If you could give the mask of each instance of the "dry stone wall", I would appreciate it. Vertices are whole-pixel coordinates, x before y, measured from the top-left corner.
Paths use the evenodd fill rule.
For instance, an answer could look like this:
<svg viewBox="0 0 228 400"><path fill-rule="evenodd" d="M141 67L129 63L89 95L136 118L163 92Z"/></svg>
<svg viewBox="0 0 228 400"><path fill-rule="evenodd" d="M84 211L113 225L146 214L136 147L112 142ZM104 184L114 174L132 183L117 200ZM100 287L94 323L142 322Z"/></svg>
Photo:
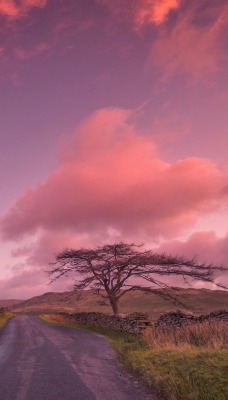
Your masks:
<svg viewBox="0 0 228 400"><path fill-rule="evenodd" d="M206 321L212 322L215 321L222 321L227 323L228 325L228 311L220 310L222 311L213 312L209 314L196 317L196 316L185 314L180 311L167 313L160 316L155 325L156 326L182 326L187 324L196 323L200 323Z"/></svg>
<svg viewBox="0 0 228 400"><path fill-rule="evenodd" d="M97 326L109 328L115 331L124 332L135 334L139 334L146 328L151 326L151 322L148 314L138 313L130 314L123 318L119 316L112 315L95 312L83 312L71 314L64 313L53 314L51 318L57 321L63 321L81 323L79 324ZM206 321L225 321L228 325L228 311L220 311L211 313L207 315L202 315L198 317L186 314L180 311L176 312L172 312L161 315L155 324L155 327L169 326L176 327L180 327L186 325L186 324L199 323Z"/></svg>
<svg viewBox="0 0 228 400"><path fill-rule="evenodd" d="M140 333L146 327L150 326L150 322L149 318L147 314L137 313L130 314L124 318L115 315L111 315L100 313L92 312L90 313L83 312L79 313L69 314L65 313L61 313L58 315L62 316L65 321L81 323L81 324L99 326L109 328L115 331L126 332L136 334Z"/></svg>

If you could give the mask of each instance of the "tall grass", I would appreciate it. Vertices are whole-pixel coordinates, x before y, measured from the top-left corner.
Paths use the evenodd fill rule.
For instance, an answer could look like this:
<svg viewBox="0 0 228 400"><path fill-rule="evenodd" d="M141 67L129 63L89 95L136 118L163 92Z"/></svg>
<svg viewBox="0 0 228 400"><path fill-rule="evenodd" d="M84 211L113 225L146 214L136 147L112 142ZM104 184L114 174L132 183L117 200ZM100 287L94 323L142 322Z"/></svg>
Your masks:
<svg viewBox="0 0 228 400"><path fill-rule="evenodd" d="M171 349L176 348L180 349L187 348L222 349L228 349L228 324L222 321L211 322L207 321L200 323L190 324L179 327L171 326L152 327L145 330L143 334L143 337L150 349Z"/></svg>

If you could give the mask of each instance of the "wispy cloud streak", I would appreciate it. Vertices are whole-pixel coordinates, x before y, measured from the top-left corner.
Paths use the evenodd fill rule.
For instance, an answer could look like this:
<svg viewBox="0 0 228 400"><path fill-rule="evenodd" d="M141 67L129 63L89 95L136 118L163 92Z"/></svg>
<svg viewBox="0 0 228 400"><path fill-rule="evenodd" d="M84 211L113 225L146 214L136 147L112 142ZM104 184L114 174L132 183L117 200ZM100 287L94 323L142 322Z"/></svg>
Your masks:
<svg viewBox="0 0 228 400"><path fill-rule="evenodd" d="M136 6L134 14L135 29L139 29L145 25L152 24L159 25L166 21L168 17L170 12L179 8L181 4L181 0L140 0L142 1L136 2Z"/></svg>
<svg viewBox="0 0 228 400"><path fill-rule="evenodd" d="M211 9L206 9L203 14L198 3L193 3L194 7L190 7L178 14L177 22L172 26L165 26L159 32L159 37L153 42L150 58L150 62L161 70L166 80L171 78L177 75L184 74L192 78L195 82L207 78L208 75L218 72L220 69L224 54L224 46L227 44L225 39L227 33L226 28L228 20L228 7L226 3L222 6L213 7L213 14L211 14Z"/></svg>
<svg viewBox="0 0 228 400"><path fill-rule="evenodd" d="M40 8L44 7L47 4L48 0L22 0L18 1L14 0L0 0L0 15L2 15L5 17L13 19L19 18L27 14L30 10L31 9L36 7Z"/></svg>

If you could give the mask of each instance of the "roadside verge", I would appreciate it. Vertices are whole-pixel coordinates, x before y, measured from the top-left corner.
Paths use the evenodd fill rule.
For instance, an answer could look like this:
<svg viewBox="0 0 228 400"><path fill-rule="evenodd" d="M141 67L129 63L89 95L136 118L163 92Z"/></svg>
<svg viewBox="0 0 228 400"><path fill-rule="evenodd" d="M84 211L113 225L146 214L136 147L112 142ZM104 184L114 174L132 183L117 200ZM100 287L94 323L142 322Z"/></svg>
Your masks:
<svg viewBox="0 0 228 400"><path fill-rule="evenodd" d="M13 317L15 315L12 312L7 309L4 308L0 308L0 330L6 325L7 321Z"/></svg>
<svg viewBox="0 0 228 400"><path fill-rule="evenodd" d="M43 315L39 317L47 322L64 326L84 329L104 335L109 339L110 345L116 350L121 365L129 372L155 390L161 399L180 400L227 400L228 386L228 355L227 330L226 325L216 326L216 331L211 332L211 325L202 325L203 331L195 332L188 328L182 341L177 343L170 343L164 335L164 331L158 332L161 337L157 337L155 342L152 329L147 331L144 335L136 335L113 331L107 328L92 326L58 320L58 316L54 315ZM212 344L208 342L203 344L199 340L201 336L205 338L209 334L209 340L213 339ZM169 330L169 340L173 333ZM191 342L193 336L194 343ZM221 337L219 341L219 334Z"/></svg>

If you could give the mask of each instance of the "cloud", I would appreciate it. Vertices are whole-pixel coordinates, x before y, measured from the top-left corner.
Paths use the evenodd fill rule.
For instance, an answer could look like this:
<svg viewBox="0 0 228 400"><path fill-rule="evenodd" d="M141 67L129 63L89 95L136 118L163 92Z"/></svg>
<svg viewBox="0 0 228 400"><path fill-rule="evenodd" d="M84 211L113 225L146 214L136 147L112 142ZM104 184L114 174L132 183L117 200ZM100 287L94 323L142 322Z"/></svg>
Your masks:
<svg viewBox="0 0 228 400"><path fill-rule="evenodd" d="M73 283L72 276L57 281L48 286L49 279L45 271L51 268L49 263L54 260L56 253L66 248L92 247L101 243L102 236L86 235L75 235L67 233L53 232L42 231L34 244L26 247L21 247L14 251L14 257L26 256L26 264L17 266L13 268L11 277L0 282L0 290L3 298L20 298L23 292L23 297L27 298L48 291L58 291L71 290ZM175 255L183 255L189 259L197 255L200 262L213 263L216 265L221 265L228 266L228 236L223 237L219 237L212 231L202 231L191 234L186 241L176 240L166 241L154 249L154 251ZM182 277L174 276L170 278L163 277L162 281L173 286L187 286ZM228 286L228 273L220 273L216 272L215 282L223 285ZM189 280L190 286L202 288L219 289L215 284L210 284ZM103 238L103 242L111 242L115 241L110 232L110 236Z"/></svg>
<svg viewBox="0 0 228 400"><path fill-rule="evenodd" d="M53 232L45 230L40 230L35 238L24 244L19 245L11 251L11 258L10 263L11 267L8 267L8 275L3 278L0 282L0 288L1 298L29 298L48 291L60 292L65 291L72 290L74 282L71 276L54 282L50 285L49 277L46 271L51 269L50 263L55 261L55 255L60 251L66 248L94 247L104 239L99 233L91 235L85 234L77 234L67 231L57 231ZM110 229L106 236L106 241L111 242L114 240L116 233L114 230Z"/></svg>
<svg viewBox="0 0 228 400"><path fill-rule="evenodd" d="M48 0L18 0L20 1L12 0L0 0L0 15L2 15L8 18L15 19L15 18L19 18L27 14L27 12L31 9L36 7L41 8L45 6L47 4Z"/></svg>
<svg viewBox="0 0 228 400"><path fill-rule="evenodd" d="M86 244L88 246L93 246L95 242L95 237L91 238L88 234L73 234L67 231L53 232L41 230L33 241L29 244L25 245L21 245L12 251L12 255L14 258L23 257L27 265L31 265L37 267L41 267L47 269L50 262L54 261L54 257L56 253L67 247L73 248L76 247L82 247Z"/></svg>
<svg viewBox="0 0 228 400"><path fill-rule="evenodd" d="M228 236L222 237L218 237L214 231L203 231L199 232L196 232L190 235L190 237L185 241L176 240L172 240L163 244L158 247L162 251L166 250L166 252L173 254L184 254L188 257L200 256L201 261L208 262L212 262L226 265L228 260Z"/></svg>
<svg viewBox="0 0 228 400"><path fill-rule="evenodd" d="M96 0L99 5L104 6L109 9L114 19L115 23L121 21L130 25L135 32L140 32L140 36L144 39L144 34L148 36L148 31L143 31L143 28L149 26L156 28L151 31L151 47L146 65L146 69L157 67L159 72L162 73L163 80L166 81L177 75L186 75L194 81L205 80L212 74L217 73L221 70L226 48L227 38L228 6L226 0L221 0L218 2L209 2L206 0L199 1L175 0L139 0L135 2L131 0L117 0L112 2L107 0Z"/></svg>
<svg viewBox="0 0 228 400"><path fill-rule="evenodd" d="M131 0L117 0L113 1L105 0L96 0L97 3L108 8L114 16L122 19L129 20L133 27L133 29L137 31L142 28L146 25L159 25L166 21L171 11L176 10L181 6L183 0L139 0L135 2Z"/></svg>
<svg viewBox="0 0 228 400"><path fill-rule="evenodd" d="M164 243L157 248L157 251L168 253L174 255L183 255L186 257L191 258L197 256L200 262L213 263L216 265L222 265L228 268L228 234L223 237L219 237L212 231L202 231L193 233L186 241L174 240L168 241ZM217 273L217 277L214 282L219 282L223 285L228 286L228 272L224 273ZM213 284L210 288L217 288ZM200 284L201 288L203 286Z"/></svg>
<svg viewBox="0 0 228 400"><path fill-rule="evenodd" d="M1 298L29 298L47 291L57 291L72 290L72 278L65 278L49 285L50 281L46 271L51 269L50 262L54 262L55 254L66 247L80 247L86 244L88 245L92 244L87 235L72 235L68 232L54 232L40 231L35 238L24 244L20 244L17 248L11 249L11 256L10 265L8 268L8 275L3 278L5 279L0 280L0 286Z"/></svg>
<svg viewBox="0 0 228 400"><path fill-rule="evenodd" d="M50 45L48 43L42 42L37 45L31 50L27 51L22 48L19 48L15 49L15 54L18 59L23 60L24 60L28 58L35 57L45 52L50 49Z"/></svg>
<svg viewBox="0 0 228 400"><path fill-rule="evenodd" d="M154 66L162 68L165 78L168 79L179 74L186 74L192 77L196 81L220 70L220 63L223 58L223 44L225 44L225 31L228 19L228 6L224 2L224 6L204 6L204 13L200 8L200 4L192 2L192 6L179 13L176 23L171 26L165 26L159 31L159 35L153 44L149 62Z"/></svg>
<svg viewBox="0 0 228 400"><path fill-rule="evenodd" d="M47 274L40 268L35 268L34 266L31 268L20 266L15 270L13 275L9 279L0 280L0 290L2 299L27 299L45 292L55 291L61 292L65 290L72 290L72 280L66 279L60 280L49 286L49 280Z"/></svg>
<svg viewBox="0 0 228 400"><path fill-rule="evenodd" d="M193 157L169 163L161 158L153 142L151 135L143 133L137 129L132 119L133 115L130 111L121 109L103 109L96 112L81 125L76 133L74 146L71 150L63 155L59 167L42 183L35 188L27 191L1 219L1 230L4 237L11 240L17 240L26 235L37 234L40 229L51 232L67 231L74 235L97 235L104 238L111 231L124 237L133 237L143 238L147 237L160 238L172 237L192 225L198 217L217 208L224 200L226 196L222 190L227 184L226 178L220 170L212 163L204 159Z"/></svg>
<svg viewBox="0 0 228 400"><path fill-rule="evenodd" d="M168 16L170 12L179 8L181 4L181 0L142 0L136 3L136 7L134 15L135 28L138 29L147 24L152 24L159 25L166 21Z"/></svg>

